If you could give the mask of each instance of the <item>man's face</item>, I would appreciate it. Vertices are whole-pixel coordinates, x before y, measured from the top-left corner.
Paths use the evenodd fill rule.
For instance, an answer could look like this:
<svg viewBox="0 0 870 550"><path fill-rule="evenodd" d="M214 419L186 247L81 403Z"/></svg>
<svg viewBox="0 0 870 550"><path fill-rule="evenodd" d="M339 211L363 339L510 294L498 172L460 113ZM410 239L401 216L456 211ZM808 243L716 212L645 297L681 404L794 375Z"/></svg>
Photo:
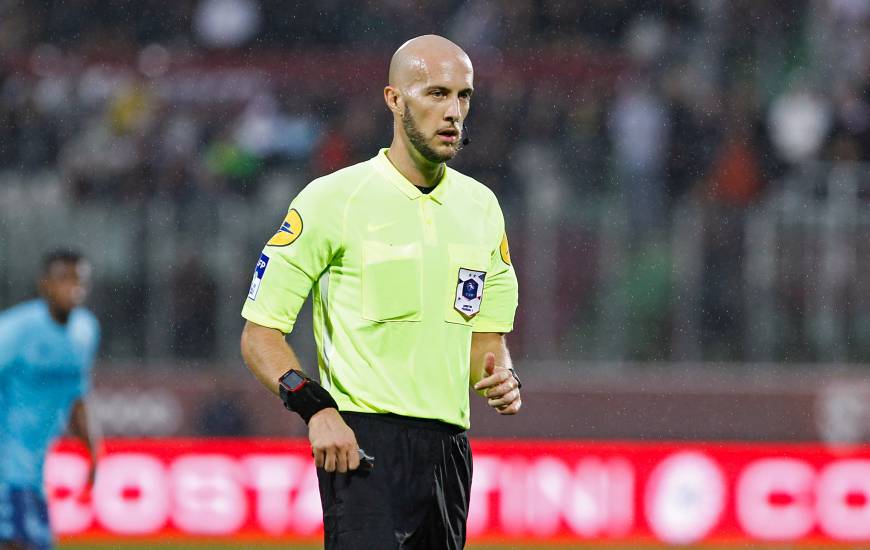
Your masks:
<svg viewBox="0 0 870 550"><path fill-rule="evenodd" d="M434 163L440 163L452 159L461 147L463 123L469 111L471 97L473 90L473 73L469 65L458 60L452 60L427 69L425 77L418 80L411 85L405 95L404 115L402 121L404 130L414 148L427 160Z"/></svg>
<svg viewBox="0 0 870 550"><path fill-rule="evenodd" d="M67 313L84 302L89 289L91 268L88 262L82 260L77 262L63 261L57 261L52 264L40 282L41 293L51 307Z"/></svg>

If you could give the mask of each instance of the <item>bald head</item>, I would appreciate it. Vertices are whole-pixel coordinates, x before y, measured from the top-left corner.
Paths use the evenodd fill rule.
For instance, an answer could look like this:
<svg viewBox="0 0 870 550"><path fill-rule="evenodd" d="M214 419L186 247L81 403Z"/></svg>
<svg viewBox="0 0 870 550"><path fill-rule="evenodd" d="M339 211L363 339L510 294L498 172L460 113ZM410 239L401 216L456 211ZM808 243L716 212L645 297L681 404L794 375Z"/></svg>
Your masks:
<svg viewBox="0 0 870 550"><path fill-rule="evenodd" d="M436 35L424 35L409 40L399 47L392 57L389 69L389 85L399 88L404 88L418 81L427 81L436 73L463 71L473 74L472 64L468 56L458 45L443 37Z"/></svg>
<svg viewBox="0 0 870 550"><path fill-rule="evenodd" d="M431 177L439 173L441 164L454 157L461 147L461 136L473 92L473 68L467 54L453 42L437 35L426 35L409 40L396 51L390 63L389 83L384 89L384 99L393 116L394 138L390 148L390 157L393 162L406 167L405 174L427 172ZM432 184L428 176L421 180Z"/></svg>

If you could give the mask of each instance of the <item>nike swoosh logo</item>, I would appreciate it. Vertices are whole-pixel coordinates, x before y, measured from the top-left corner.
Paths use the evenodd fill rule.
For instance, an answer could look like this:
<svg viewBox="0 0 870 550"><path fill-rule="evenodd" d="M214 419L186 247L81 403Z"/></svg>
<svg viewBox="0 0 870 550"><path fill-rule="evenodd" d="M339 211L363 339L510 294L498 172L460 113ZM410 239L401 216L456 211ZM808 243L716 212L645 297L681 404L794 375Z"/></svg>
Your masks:
<svg viewBox="0 0 870 550"><path fill-rule="evenodd" d="M396 224L398 222L392 221L388 222L379 224L369 223L367 227L369 232L375 232L386 228Z"/></svg>

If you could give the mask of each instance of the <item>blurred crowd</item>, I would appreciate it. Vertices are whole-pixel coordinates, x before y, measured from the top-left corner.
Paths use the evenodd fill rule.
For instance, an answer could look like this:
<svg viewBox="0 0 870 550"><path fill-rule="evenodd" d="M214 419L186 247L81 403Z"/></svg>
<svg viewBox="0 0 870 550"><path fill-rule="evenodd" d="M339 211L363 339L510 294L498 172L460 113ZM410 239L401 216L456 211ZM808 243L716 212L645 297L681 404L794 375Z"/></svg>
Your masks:
<svg viewBox="0 0 870 550"><path fill-rule="evenodd" d="M711 1L466 1L410 3L394 1L290 3L273 0L132 1L74 0L19 2L7 0L0 4L0 123L0 167L26 170L60 166L76 197L144 198L155 192L184 196L199 189L249 192L269 165L285 163L309 178L368 156L390 136L378 93L362 95L359 90L378 91L385 74L361 74L362 84L347 78L326 89L314 74L305 81L280 79L281 66L263 61L283 51L319 56L321 65L353 66L353 58L378 54L382 64L404 38L429 31L446 34L468 49L478 62L480 92L469 124L476 137L473 154L457 160L458 165L510 195L524 192L516 173L524 147L544 144L556 152L558 165L576 192L612 192L628 194L632 219L644 227L662 222L670 201L697 187L716 199L737 203L749 202L789 165L815 158L870 160L870 62L867 0L724 2ZM230 94L206 87L184 96L179 66L195 58L196 78L217 80ZM235 52L237 75L219 74L210 59ZM565 74L531 69L556 58Z"/></svg>
<svg viewBox="0 0 870 550"><path fill-rule="evenodd" d="M60 0L26 1L0 0L0 170L28 173L56 170L72 200L134 204L163 196L187 206L209 196L255 196L263 182L277 174L291 174L304 181L371 156L390 139L389 119L379 98L390 53L407 38L429 32L445 34L467 49L476 64L478 89L469 122L471 144L454 165L497 191L508 211L523 212L549 188L570 222L572 205L618 204L629 221L629 240L639 250L660 238L680 201L699 201L727 219L759 200L791 168L813 160L870 161L870 0L669 0L583 1L546 0L406 2L396 0L293 2L274 0ZM713 266L719 270L707 306L713 338L727 338L735 313L728 297L729 265ZM709 262L720 262L740 249L741 235L725 230L710 245ZM560 309L566 336L580 324L589 306L581 297ZM575 255L560 268L565 279L581 285L586 262ZM665 345L654 337L628 355L654 359ZM643 284L655 286L656 260L645 252L637 257L648 277ZM655 326L667 310L663 298L644 301ZM571 237L561 247L585 246Z"/></svg>

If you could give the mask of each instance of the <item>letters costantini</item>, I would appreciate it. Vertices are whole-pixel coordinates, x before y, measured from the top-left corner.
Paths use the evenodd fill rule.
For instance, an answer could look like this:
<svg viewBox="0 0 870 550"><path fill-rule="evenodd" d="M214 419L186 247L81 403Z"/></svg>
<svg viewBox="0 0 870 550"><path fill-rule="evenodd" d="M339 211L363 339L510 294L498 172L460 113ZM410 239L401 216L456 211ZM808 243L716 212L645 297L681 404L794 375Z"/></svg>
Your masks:
<svg viewBox="0 0 870 550"><path fill-rule="evenodd" d="M637 541L654 539L671 545L716 542L765 543L769 542L870 543L870 446L836 450L817 445L763 445L724 443L698 445L537 441L474 441L475 463L468 528L471 540L598 541ZM86 472L86 460L65 443L51 455L45 469L53 527L63 537L212 537L217 536L316 540L322 531L322 513L308 445L306 441L242 440L216 443L192 440L110 441L90 503L78 497Z"/></svg>

